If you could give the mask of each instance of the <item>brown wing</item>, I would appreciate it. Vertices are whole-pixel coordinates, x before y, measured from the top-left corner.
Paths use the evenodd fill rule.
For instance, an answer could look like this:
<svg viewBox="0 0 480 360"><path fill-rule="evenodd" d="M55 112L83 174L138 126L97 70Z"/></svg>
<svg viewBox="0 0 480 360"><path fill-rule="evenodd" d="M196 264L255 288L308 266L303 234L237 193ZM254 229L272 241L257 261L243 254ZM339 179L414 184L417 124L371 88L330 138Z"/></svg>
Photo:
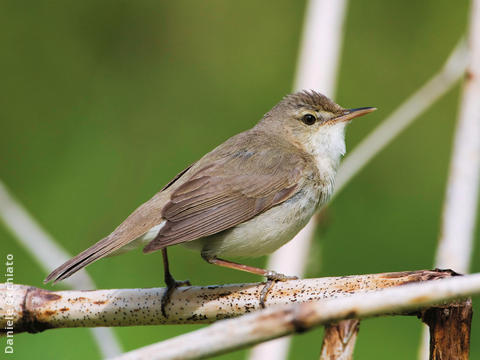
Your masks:
<svg viewBox="0 0 480 360"><path fill-rule="evenodd" d="M190 178L172 193L169 201L162 210L162 216L166 221L156 238L144 248L144 252L151 252L167 246L193 240L220 232L246 221L291 197L297 190L302 180L302 174L306 164L304 159L296 152L281 151L275 154L264 152L249 152L249 156L239 156L232 154L196 171Z"/></svg>

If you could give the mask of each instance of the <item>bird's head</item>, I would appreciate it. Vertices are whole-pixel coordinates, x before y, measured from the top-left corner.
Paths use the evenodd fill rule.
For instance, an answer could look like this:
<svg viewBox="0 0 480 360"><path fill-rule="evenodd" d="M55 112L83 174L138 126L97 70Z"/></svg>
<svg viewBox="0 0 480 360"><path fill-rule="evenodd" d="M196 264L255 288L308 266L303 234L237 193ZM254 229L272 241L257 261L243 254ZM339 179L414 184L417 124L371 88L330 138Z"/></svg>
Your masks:
<svg viewBox="0 0 480 360"><path fill-rule="evenodd" d="M347 124L355 118L369 113L377 109L372 107L367 107L348 109L343 108L325 96L315 91L302 91L286 96L264 116L258 126L267 127L268 131L277 133L296 146L309 153L316 156L328 157L337 162L345 150L344 131Z"/></svg>

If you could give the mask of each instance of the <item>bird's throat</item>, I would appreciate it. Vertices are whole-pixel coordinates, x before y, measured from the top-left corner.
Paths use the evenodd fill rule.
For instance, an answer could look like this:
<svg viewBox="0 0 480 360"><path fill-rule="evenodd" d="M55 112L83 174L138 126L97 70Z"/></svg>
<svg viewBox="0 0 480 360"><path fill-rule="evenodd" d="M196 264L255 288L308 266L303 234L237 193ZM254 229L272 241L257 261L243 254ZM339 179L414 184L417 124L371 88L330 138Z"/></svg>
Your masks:
<svg viewBox="0 0 480 360"><path fill-rule="evenodd" d="M325 172L334 174L339 164L341 158L345 153L346 149L345 142L345 123L339 123L331 126L325 126L323 127L311 137L310 142L305 147L307 152L308 152L315 158L317 167L321 174Z"/></svg>

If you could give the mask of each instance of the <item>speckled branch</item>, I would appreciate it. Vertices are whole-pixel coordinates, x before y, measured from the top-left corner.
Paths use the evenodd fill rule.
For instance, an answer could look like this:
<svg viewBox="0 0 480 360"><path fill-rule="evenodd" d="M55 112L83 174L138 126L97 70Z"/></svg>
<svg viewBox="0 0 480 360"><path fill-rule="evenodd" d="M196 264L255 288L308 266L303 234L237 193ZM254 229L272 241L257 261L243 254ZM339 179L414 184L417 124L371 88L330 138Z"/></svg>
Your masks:
<svg viewBox="0 0 480 360"><path fill-rule="evenodd" d="M3 335L11 327L15 333L26 332L37 332L52 328L147 325L168 324L209 323L220 319L238 316L259 309L259 294L263 287L262 283L198 287L181 287L172 296L171 301L167 308L167 319L161 313L161 297L165 288L139 289L117 289L86 291L60 291L54 292L22 285L0 284L0 328ZM286 281L275 284L267 299L267 306L330 299L360 293L370 292L385 288L397 286L409 283L449 277L453 274L447 271L423 271L389 273Z"/></svg>
<svg viewBox="0 0 480 360"><path fill-rule="evenodd" d="M372 292L361 293L318 301L281 305L262 310L234 319L224 320L202 329L155 344L129 352L113 360L137 360L198 359L221 354L294 333L300 333L318 326L347 319L355 318L359 319L376 316L408 313L416 315L421 310L431 306L438 307L452 300L473 295L480 294L480 273L476 274L410 284ZM453 359L447 354L446 359ZM448 350L446 346L442 348Z"/></svg>

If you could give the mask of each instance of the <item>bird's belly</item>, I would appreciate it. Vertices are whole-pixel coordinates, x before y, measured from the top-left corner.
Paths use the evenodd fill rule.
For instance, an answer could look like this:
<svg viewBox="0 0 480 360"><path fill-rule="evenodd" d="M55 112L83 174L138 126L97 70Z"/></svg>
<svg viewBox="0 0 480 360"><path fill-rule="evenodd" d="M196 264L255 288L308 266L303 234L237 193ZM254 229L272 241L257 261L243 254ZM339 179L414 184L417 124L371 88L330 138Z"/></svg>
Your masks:
<svg viewBox="0 0 480 360"><path fill-rule="evenodd" d="M271 253L290 240L305 226L315 211L319 200L319 193L313 189L309 190L303 189L288 200L249 220L230 229L208 237L181 244L187 247L203 252L209 255L223 257L257 257Z"/></svg>

